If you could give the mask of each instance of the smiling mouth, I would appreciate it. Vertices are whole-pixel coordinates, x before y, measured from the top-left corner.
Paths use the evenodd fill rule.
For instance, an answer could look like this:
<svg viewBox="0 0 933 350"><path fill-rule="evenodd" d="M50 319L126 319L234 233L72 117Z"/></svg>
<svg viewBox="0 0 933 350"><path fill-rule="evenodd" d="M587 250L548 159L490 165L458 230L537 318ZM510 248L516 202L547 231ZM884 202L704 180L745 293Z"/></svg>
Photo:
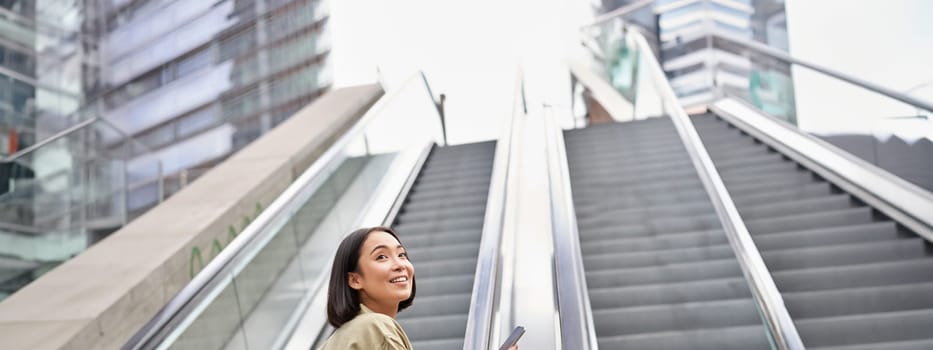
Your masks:
<svg viewBox="0 0 933 350"><path fill-rule="evenodd" d="M407 282L409 279L407 278L409 277L403 276L392 279L388 282L393 283Z"/></svg>

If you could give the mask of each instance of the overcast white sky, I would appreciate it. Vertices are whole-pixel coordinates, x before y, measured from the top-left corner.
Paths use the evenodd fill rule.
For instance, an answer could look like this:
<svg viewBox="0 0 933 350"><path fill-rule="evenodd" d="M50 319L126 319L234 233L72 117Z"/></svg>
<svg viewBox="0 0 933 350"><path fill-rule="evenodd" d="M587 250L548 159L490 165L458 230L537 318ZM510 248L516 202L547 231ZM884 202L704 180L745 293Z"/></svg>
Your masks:
<svg viewBox="0 0 933 350"><path fill-rule="evenodd" d="M902 92L925 83L933 83L933 1L927 0L858 0L787 0L789 38L791 54L799 58L814 62ZM921 120L895 120L879 118L877 116L895 117L916 114L915 110L887 99L798 68L794 73L800 126L813 132L871 131L877 135L886 132L895 132L904 137L910 138L920 136L933 137L933 123ZM933 84L913 91L912 95L933 101Z"/></svg>
<svg viewBox="0 0 933 350"><path fill-rule="evenodd" d="M336 86L343 86L375 82L378 65L388 86L397 85L419 68L425 72L436 94L447 93L448 127L452 144L498 137L501 119L510 112L515 69L520 63L525 67L527 92L534 105L544 102L565 107L570 87L566 72L561 63L567 45L573 45L576 28L590 20L590 0L457 0L332 0L331 4L333 43L332 61ZM789 34L792 54L902 91L933 79L933 0L819 0L787 0ZM816 131L848 125L855 131L877 126L877 119L868 116L889 113L910 113L909 108L885 109L878 99L800 71L795 71L798 87L798 107L802 115L833 115L837 118L801 118L801 125ZM933 86L913 92L933 99ZM808 97L817 96L812 92L824 92L818 101Z"/></svg>
<svg viewBox="0 0 933 350"><path fill-rule="evenodd" d="M380 69L387 84L392 87L420 68L425 72L435 93L446 93L449 136L452 144L498 137L501 121L511 110L516 67L523 61L526 71L526 87L535 100L556 100L563 93L569 96L569 75L561 68L562 46L577 27L588 19L589 6L587 1L549 0L528 0L506 1L484 0L459 1L443 0L333 0L331 5L334 45L332 57L335 85L340 86L376 82L376 65Z"/></svg>

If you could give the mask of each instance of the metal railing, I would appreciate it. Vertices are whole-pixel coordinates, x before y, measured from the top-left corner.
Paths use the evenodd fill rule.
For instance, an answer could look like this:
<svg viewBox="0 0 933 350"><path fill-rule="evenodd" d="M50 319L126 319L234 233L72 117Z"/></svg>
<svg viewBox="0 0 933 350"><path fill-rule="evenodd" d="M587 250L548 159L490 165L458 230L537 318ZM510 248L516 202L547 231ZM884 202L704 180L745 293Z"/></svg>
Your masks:
<svg viewBox="0 0 933 350"><path fill-rule="evenodd" d="M491 342L498 340L496 331L502 327L496 327L494 316L499 303L502 283L500 269L502 258L500 247L503 235L507 203L510 199L507 195L508 178L513 175L511 156L513 145L513 133L522 131L513 127L524 110L524 100L522 90L522 75L519 71L515 82L513 112L506 120L502 131L496 145L495 157L487 199L481 240L475 274L464 344L464 349L487 349L497 347Z"/></svg>
<svg viewBox="0 0 933 350"><path fill-rule="evenodd" d="M546 114L545 126L549 192L550 196L551 222L554 240L554 259L560 328L561 349L596 350L598 346L584 268L571 186L566 150L562 132L554 116Z"/></svg>
<svg viewBox="0 0 933 350"><path fill-rule="evenodd" d="M822 74L860 87L865 89L888 97L929 112L933 112L933 103L919 99L903 93L882 86L846 73L841 72L812 62L796 58L781 50L744 38L738 37L717 31L708 36L726 41L746 49L785 63L804 67Z"/></svg>
<svg viewBox="0 0 933 350"><path fill-rule="evenodd" d="M707 193L712 203L751 290L753 298L768 332L769 338L776 349L804 349L802 341L767 268L721 178L705 148L689 117L681 105L656 57L652 53L651 47L639 30L629 30L633 27L623 23L622 28L624 36L620 39L632 45L635 51L640 53L639 69L647 69L646 74L655 94L659 95L662 110L669 115ZM610 18L604 18L602 24L621 15Z"/></svg>
<svg viewBox="0 0 933 350"><path fill-rule="evenodd" d="M734 203L690 119L680 104L659 63L653 59L647 59L648 69L670 114L671 118L709 196L744 274L774 346L779 349L804 349L803 343L774 282ZM644 37L637 33L632 33L636 43L642 51L650 49Z"/></svg>

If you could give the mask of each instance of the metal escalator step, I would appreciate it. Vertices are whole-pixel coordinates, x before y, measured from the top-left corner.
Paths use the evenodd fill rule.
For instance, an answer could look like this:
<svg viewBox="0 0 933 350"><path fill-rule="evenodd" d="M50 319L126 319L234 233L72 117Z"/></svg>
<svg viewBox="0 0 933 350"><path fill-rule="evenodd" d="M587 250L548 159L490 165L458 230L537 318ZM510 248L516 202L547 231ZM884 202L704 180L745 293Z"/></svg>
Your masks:
<svg viewBox="0 0 933 350"><path fill-rule="evenodd" d="M468 229L472 228L477 229L481 229L483 224L483 217L478 215L477 216L461 217L443 217L442 219L425 221L418 221L399 224L394 226L401 232L417 233L438 232L444 232L449 230Z"/></svg>
<svg viewBox="0 0 933 350"><path fill-rule="evenodd" d="M586 225L592 223L603 223L614 220L625 221L629 221L638 220L647 217L659 217L678 216L701 215L708 214L714 211L712 204L708 201L698 200L691 202L682 202L668 205L658 206L644 206L636 208L622 208L606 210L584 217L578 217L577 221L579 225Z"/></svg>
<svg viewBox="0 0 933 350"><path fill-rule="evenodd" d="M425 296L417 295L415 301L420 307L404 310L398 314L398 319L403 319L430 316L435 316L464 314L468 314L471 298L471 292L466 293Z"/></svg>
<svg viewBox="0 0 933 350"><path fill-rule="evenodd" d="M710 329L664 332L597 338L600 349L680 349L703 350L743 350L772 349L766 336L764 326L760 325Z"/></svg>
<svg viewBox="0 0 933 350"><path fill-rule="evenodd" d="M582 258L587 271L596 271L612 269L655 266L668 264L725 259L734 256L732 248L728 243L719 245L655 251L620 253L610 253L595 255L588 255Z"/></svg>
<svg viewBox="0 0 933 350"><path fill-rule="evenodd" d="M589 288L591 306L595 309L630 307L663 304L667 304L747 298L751 297L748 285L743 277L736 278L712 279L676 283L656 284L617 287L609 288Z"/></svg>
<svg viewBox="0 0 933 350"><path fill-rule="evenodd" d="M399 214L396 220L397 224L412 222L440 219L446 217L479 216L483 216L485 212L485 203L472 203L468 205L462 205L454 207L446 207L424 208L416 212L409 211Z"/></svg>
<svg viewBox="0 0 933 350"><path fill-rule="evenodd" d="M780 217L746 220L746 226L753 235L775 232L781 232L837 226L841 225L864 224L873 223L872 209L868 207L855 208L822 212L803 214L798 214Z"/></svg>
<svg viewBox="0 0 933 350"><path fill-rule="evenodd" d="M471 275L474 273L476 266L476 257L469 257L471 258L445 260L432 262L429 264L420 264L415 269L415 276L422 277L428 278L442 276Z"/></svg>
<svg viewBox="0 0 933 350"><path fill-rule="evenodd" d="M929 259L916 259L854 265L838 266L782 271L771 271L777 287L783 292L807 291L862 287L869 286L919 283L933 281L933 261Z"/></svg>
<svg viewBox="0 0 933 350"><path fill-rule="evenodd" d="M702 137L706 149L711 153L717 153L720 151L741 148L761 146L752 139L737 139L732 136L734 135L724 135L720 138L712 137Z"/></svg>
<svg viewBox="0 0 933 350"><path fill-rule="evenodd" d="M773 233L755 236L754 241L759 250L763 251L811 247L840 244L880 241L898 239L897 225L892 222L887 221L874 223L831 227L808 230Z"/></svg>
<svg viewBox="0 0 933 350"><path fill-rule="evenodd" d="M814 182L813 174L806 170L798 169L794 167L782 165L781 167L775 168L759 168L761 169L750 168L720 173L722 179L727 186L739 187L753 183L766 184L776 184L780 183L789 186L808 184Z"/></svg>
<svg viewBox="0 0 933 350"><path fill-rule="evenodd" d="M597 335L608 336L683 330L717 328L761 324L761 319L754 302L751 298L743 299L724 300L677 304L643 306L627 308L593 310L593 317Z"/></svg>
<svg viewBox="0 0 933 350"><path fill-rule="evenodd" d="M933 349L933 338L926 339L903 341L861 344L857 345L841 346L823 347L809 348L816 350L875 350L879 349L890 350L926 350Z"/></svg>
<svg viewBox="0 0 933 350"><path fill-rule="evenodd" d="M600 212L607 209L624 209L660 206L688 202L708 201L708 195L697 180L695 187L683 190L664 192L658 192L647 194L630 193L614 196L609 196L600 200L592 200L586 203L582 202L582 197L580 204L575 206L578 218L583 217L589 213L591 214ZM575 198L578 195L574 193Z"/></svg>
<svg viewBox="0 0 933 350"><path fill-rule="evenodd" d="M415 200L407 199L405 204L402 208L401 213L408 213L428 209L434 209L455 208L461 206L471 206L476 205L485 206L488 194L481 191L476 193L462 196L443 198Z"/></svg>
<svg viewBox="0 0 933 350"><path fill-rule="evenodd" d="M646 215L641 219L629 217L589 219L585 225L581 225L580 230L587 236L587 240L594 239L599 239L612 238L613 236L605 236L606 231L616 231L627 236L634 236L638 237L649 236L656 236L660 234L692 232L709 229L703 222L709 218L706 217L714 214L688 214L672 215L666 217L663 215ZM654 229L659 226L671 228L670 230L660 229ZM701 226L684 226L692 222ZM618 227L618 230L612 230L612 227Z"/></svg>
<svg viewBox="0 0 933 350"><path fill-rule="evenodd" d="M782 201L775 200L768 204L750 205L743 205L739 212L744 220L751 220L761 218L765 218L810 213L821 211L826 211L848 209L855 206L851 197L847 194L837 194L820 197Z"/></svg>
<svg viewBox="0 0 933 350"><path fill-rule="evenodd" d="M779 174L779 176L770 176L738 178L728 179L723 179L729 193L734 196L740 196L788 189L816 184L822 182L809 172L799 171L789 175Z"/></svg>
<svg viewBox="0 0 933 350"><path fill-rule="evenodd" d="M720 260L674 264L660 266L605 270L585 273L588 288L599 288L666 283L693 281L708 279L726 278L742 276L742 271L734 258Z"/></svg>
<svg viewBox="0 0 933 350"><path fill-rule="evenodd" d="M729 170L750 167L769 166L773 164L778 164L791 163L783 157L785 156L778 153L762 153L759 155L748 155L740 158L728 159L715 162L716 169L721 173Z"/></svg>
<svg viewBox="0 0 933 350"><path fill-rule="evenodd" d="M399 230L395 230L399 235L402 242L409 249L439 245L447 245L474 242L478 242L481 237L481 229L459 229L457 230L434 231L424 232L410 232Z"/></svg>
<svg viewBox="0 0 933 350"><path fill-rule="evenodd" d="M421 276L416 273L417 293L416 298L439 295L466 293L470 293L472 289L474 275L441 276L430 278Z"/></svg>
<svg viewBox="0 0 933 350"><path fill-rule="evenodd" d="M786 174L804 170L799 168L797 164L789 161L778 160L765 164L760 164L756 166L749 166L735 167L719 170L719 166L717 169L721 176L726 179L749 176L758 177L763 175L778 174Z"/></svg>
<svg viewBox="0 0 933 350"><path fill-rule="evenodd" d="M655 251L660 250L677 249L724 244L729 243L723 231L719 230L712 230L710 231L705 231L686 233L663 234L651 237L623 238L618 238L603 240L592 240L581 244L581 249L584 254L601 254L615 252Z"/></svg>
<svg viewBox="0 0 933 350"><path fill-rule="evenodd" d="M622 145L618 145L614 148L610 145L605 144L588 146L580 144L576 145L568 143L568 157L579 154L582 152L597 152L607 154L613 154L623 158L629 157L634 158L647 159L668 157L676 153L680 153L684 152L683 146L677 143L665 142L661 142L651 145L636 145L629 143ZM634 139L624 140L620 139L619 142L637 141ZM579 147L580 151L571 150L575 147ZM610 149L601 150L606 147L610 147ZM571 158L568 158L569 161L575 161Z"/></svg>
<svg viewBox="0 0 933 350"><path fill-rule="evenodd" d="M743 148L740 148L721 150L715 153L708 153L714 162L724 162L742 159L749 157L757 157L775 154L778 153L766 147L747 147Z"/></svg>
<svg viewBox="0 0 933 350"><path fill-rule="evenodd" d="M919 238L912 239L892 240L876 242L865 242L796 249L791 249L762 252L762 257L771 272L794 269L872 263L896 260L909 260L928 256L923 239Z"/></svg>
<svg viewBox="0 0 933 350"><path fill-rule="evenodd" d="M456 197L457 196L464 196L476 193L478 189L482 189L482 186L477 186L473 187L452 187L445 189L439 189L420 192L415 188L409 196L410 201L411 200L440 199Z"/></svg>
<svg viewBox="0 0 933 350"><path fill-rule="evenodd" d="M462 337L458 338L454 338L440 339L416 341L412 341L412 348L420 350L462 350L463 348L464 339Z"/></svg>
<svg viewBox="0 0 933 350"><path fill-rule="evenodd" d="M629 196L634 195L646 197L661 196L666 195L661 191L681 192L702 190L702 184L698 178L683 178L673 181L669 181L654 183L643 184L640 186L624 187L618 186L599 186L576 188L573 191L575 203L578 201L582 204L605 201L607 196Z"/></svg>
<svg viewBox="0 0 933 350"><path fill-rule="evenodd" d="M428 316L420 317L404 318L397 320L406 332L410 341L415 342L413 341L453 338L457 337L464 338L467 323L467 314L459 315Z"/></svg>
<svg viewBox="0 0 933 350"><path fill-rule="evenodd" d="M690 163L690 158L685 154L678 152L659 154L647 160L643 157L627 155L623 153L619 153L590 150L591 151L581 152L578 154L568 154L568 163L571 172L576 172L587 169L586 165L597 165L606 163L616 165L633 167L634 166L658 163L663 164L682 162Z"/></svg>
<svg viewBox="0 0 933 350"><path fill-rule="evenodd" d="M580 231L581 241L586 241L587 239L609 237L630 237L654 235L667 233L703 231L717 229L721 227L718 217L714 214L707 214L709 215L684 217L649 219L642 224L634 225L623 225L625 226L610 224L585 229L581 226Z"/></svg>
<svg viewBox="0 0 933 350"><path fill-rule="evenodd" d="M430 182L417 182L417 190L421 192L427 192L435 190L443 190L452 187L458 187L481 188L489 186L490 179L481 177L462 177L464 178L459 178L444 180L438 180Z"/></svg>
<svg viewBox="0 0 933 350"><path fill-rule="evenodd" d="M472 241L466 243L450 244L434 247L429 247L409 248L407 251L409 258L416 262L425 261L434 261L460 259L470 257L477 257L480 243L477 241Z"/></svg>
<svg viewBox="0 0 933 350"><path fill-rule="evenodd" d="M669 170L685 164L691 164L691 160L683 152L679 152L667 154L661 154L655 157L639 157L629 158L600 152L594 153L587 154L586 159L583 157L569 161L571 171L575 174L583 174L595 172L599 172L605 167L609 167L613 170L620 170L632 173L647 172L663 170Z"/></svg>
<svg viewBox="0 0 933 350"><path fill-rule="evenodd" d="M493 155L483 155L475 156L471 155L447 156L437 154L428 159L425 164L430 166L432 171L448 171L452 169L457 169L461 170L468 169L485 169L489 167L488 164L492 163L493 159Z"/></svg>
<svg viewBox="0 0 933 350"><path fill-rule="evenodd" d="M847 195L825 182L811 174L810 179L800 175L809 171L786 171L788 162L769 164L750 159L770 150L762 144L749 151L731 151L722 146L747 142L753 138L737 132L723 121L708 117L697 117L698 129L718 169L727 169L747 161L755 165L745 170L722 170L723 178L768 266L807 348L846 349L928 349L933 346L933 281L933 251L927 241L900 231L895 224L876 215L871 207L860 207ZM766 182L758 175L772 172ZM780 177L796 178L792 181L778 182Z"/></svg>
<svg viewBox="0 0 933 350"><path fill-rule="evenodd" d="M854 315L801 320L797 320L798 331L805 344L809 347L834 346L914 340L929 339L933 336L930 331L933 327L933 309L914 310L884 313Z"/></svg>
<svg viewBox="0 0 933 350"><path fill-rule="evenodd" d="M784 293L783 297L790 313L794 319L801 320L805 319L848 315L890 312L920 309L933 309L933 282L916 284L888 285L823 291Z"/></svg>
<svg viewBox="0 0 933 350"><path fill-rule="evenodd" d="M631 173L623 172L612 169L607 169L606 174L581 174L573 183L573 185L582 186L600 186L633 187L656 183L664 183L680 181L684 178L689 177L695 177L695 171L690 163L685 163L672 169L665 169L648 172L638 173Z"/></svg>
<svg viewBox="0 0 933 350"><path fill-rule="evenodd" d="M467 178L489 178L492 170L491 167L486 167L482 168L478 167L465 167L463 168L453 167L433 168L426 164L423 169L422 173L419 173L419 179L417 180L427 183L452 179Z"/></svg>
<svg viewBox="0 0 933 350"><path fill-rule="evenodd" d="M798 199L803 199L826 196L833 194L832 185L826 182L819 182L810 184L788 188L781 188L774 191L758 192L747 192L740 195L729 190L730 194L737 207L743 207L753 205L771 203L781 201L788 201Z"/></svg>

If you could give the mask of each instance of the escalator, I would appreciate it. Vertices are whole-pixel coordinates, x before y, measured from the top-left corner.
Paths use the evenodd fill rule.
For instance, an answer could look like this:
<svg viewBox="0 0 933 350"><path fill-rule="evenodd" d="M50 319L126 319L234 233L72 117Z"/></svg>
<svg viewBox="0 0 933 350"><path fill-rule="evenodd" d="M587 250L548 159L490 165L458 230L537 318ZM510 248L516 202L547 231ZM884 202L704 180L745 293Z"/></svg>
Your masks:
<svg viewBox="0 0 933 350"><path fill-rule="evenodd" d="M479 143L435 148L429 156L408 195L393 225L407 249L414 266L417 283L416 301L411 307L399 313L397 317L416 349L436 350L445 349L463 349L464 340L484 222L484 216L495 154L495 142Z"/></svg>
<svg viewBox="0 0 933 350"><path fill-rule="evenodd" d="M708 196L703 187L685 148L679 141L674 125L669 118L651 118L633 122L597 125L565 132L567 158L583 263L598 344L600 349L769 349L767 337L748 286Z"/></svg>
<svg viewBox="0 0 933 350"><path fill-rule="evenodd" d="M807 348L858 349L933 349L933 257L932 244L799 164L713 114L692 117L693 122L765 261Z"/></svg>
<svg viewBox="0 0 933 350"><path fill-rule="evenodd" d="M589 51L571 69L584 87L587 105L600 105L591 114L609 111L617 122L565 132L568 169L574 199L569 211L576 214L581 270L585 270L584 302L576 302L576 307L592 313L589 319L566 318L590 332L579 344L598 344L600 348L804 349L933 349L933 195L810 135L795 126L765 115L742 91L721 90L717 102L690 108L698 115L688 116L661 66L638 29L617 17L593 23L590 37L581 39ZM709 37L735 46L766 67L801 66L919 110L933 111L933 105L744 39L716 34ZM616 63L616 46L625 46L640 64L602 71ZM615 77L618 71L640 77L634 88L608 85L603 76ZM674 125L666 118L646 118L653 115L670 115ZM639 94L625 101L625 92Z"/></svg>
<svg viewBox="0 0 933 350"><path fill-rule="evenodd" d="M244 349L306 349L319 347L333 331L326 321L327 289L333 253L345 235L359 227L390 226L397 232L413 263L417 282L415 302L396 316L416 349L468 349L494 340L490 325L500 283L497 275L500 237L511 141L491 141L451 146L436 145L441 130L434 105L424 103L428 85L422 76L416 76L397 91L379 101L315 161L238 236L219 257L215 258L126 343L123 349ZM512 128L506 128L502 136L509 140ZM398 138L400 130L406 137Z"/></svg>

